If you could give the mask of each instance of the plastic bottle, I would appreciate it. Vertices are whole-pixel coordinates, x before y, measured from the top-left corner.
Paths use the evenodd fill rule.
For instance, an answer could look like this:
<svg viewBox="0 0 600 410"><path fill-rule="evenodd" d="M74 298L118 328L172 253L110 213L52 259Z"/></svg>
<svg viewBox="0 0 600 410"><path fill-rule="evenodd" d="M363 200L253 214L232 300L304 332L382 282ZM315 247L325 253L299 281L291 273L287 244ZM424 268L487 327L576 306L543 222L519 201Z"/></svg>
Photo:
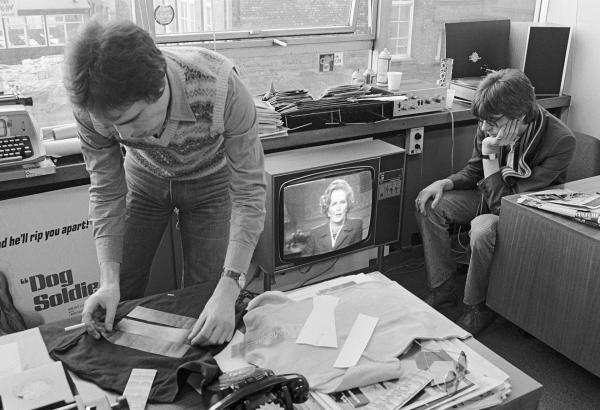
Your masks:
<svg viewBox="0 0 600 410"><path fill-rule="evenodd" d="M379 54L377 68L377 72L376 81L377 85L386 86L388 82L387 78L387 74L389 70L391 59L391 55L387 48L383 48L385 49Z"/></svg>
<svg viewBox="0 0 600 410"><path fill-rule="evenodd" d="M374 82L375 77L375 73L370 67L368 68L367 68L363 74L363 75L365 78L365 83L368 84L373 84Z"/></svg>
<svg viewBox="0 0 600 410"><path fill-rule="evenodd" d="M359 69L357 69L353 72L351 80L351 84L356 85L361 85L365 84L365 78L363 74L361 73Z"/></svg>

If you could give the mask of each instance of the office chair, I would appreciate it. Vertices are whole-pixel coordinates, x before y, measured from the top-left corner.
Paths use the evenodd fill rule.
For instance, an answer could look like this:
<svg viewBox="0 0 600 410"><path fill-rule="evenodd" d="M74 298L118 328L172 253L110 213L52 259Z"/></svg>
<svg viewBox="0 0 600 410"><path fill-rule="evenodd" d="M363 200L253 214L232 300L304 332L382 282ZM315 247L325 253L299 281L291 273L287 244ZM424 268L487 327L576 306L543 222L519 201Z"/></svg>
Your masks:
<svg viewBox="0 0 600 410"><path fill-rule="evenodd" d="M566 182L573 181L590 177L600 175L600 138L579 132L574 132L576 139L576 147L574 156L567 170L567 177Z"/></svg>

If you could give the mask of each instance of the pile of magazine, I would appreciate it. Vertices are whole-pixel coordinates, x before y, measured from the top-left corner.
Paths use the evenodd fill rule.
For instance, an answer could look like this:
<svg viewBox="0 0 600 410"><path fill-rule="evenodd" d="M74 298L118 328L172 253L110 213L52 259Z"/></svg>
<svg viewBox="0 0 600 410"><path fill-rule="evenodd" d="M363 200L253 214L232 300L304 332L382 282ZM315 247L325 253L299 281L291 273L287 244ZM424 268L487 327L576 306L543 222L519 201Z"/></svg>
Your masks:
<svg viewBox="0 0 600 410"><path fill-rule="evenodd" d="M538 192L522 194L517 201L520 204L540 209L568 217L575 221L598 228L600 228L600 194L586 193L578 192L566 189L552 189Z"/></svg>
<svg viewBox="0 0 600 410"><path fill-rule="evenodd" d="M327 410L349 410L359 408L363 410L440 410L453 408L473 410L488 408L502 403L511 392L511 388L508 375L475 352L459 339L454 338L442 341L416 341L410 349L400 358L403 376L398 379L329 394L311 391L310 408L319 408ZM453 373L457 380L454 389L448 389L448 373L455 370L459 362L459 357L463 351L466 360L463 372Z"/></svg>
<svg viewBox="0 0 600 410"><path fill-rule="evenodd" d="M283 122L281 116L269 102L260 100L255 98L254 100L257 114L258 130L258 134L261 139L271 137L279 137L288 135L288 129L283 126Z"/></svg>

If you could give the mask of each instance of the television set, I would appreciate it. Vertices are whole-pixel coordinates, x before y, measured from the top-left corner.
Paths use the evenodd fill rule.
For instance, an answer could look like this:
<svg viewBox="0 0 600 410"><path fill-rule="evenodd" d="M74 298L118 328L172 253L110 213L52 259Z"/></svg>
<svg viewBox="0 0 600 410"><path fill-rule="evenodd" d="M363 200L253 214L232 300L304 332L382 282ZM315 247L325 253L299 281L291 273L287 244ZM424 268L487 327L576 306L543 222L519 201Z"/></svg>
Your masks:
<svg viewBox="0 0 600 410"><path fill-rule="evenodd" d="M509 53L510 19L492 20L445 23L445 34L446 58L453 58L452 79L472 77L483 77L491 70L497 70L509 67Z"/></svg>
<svg viewBox="0 0 600 410"><path fill-rule="evenodd" d="M256 248L253 260L267 277L275 274L337 258L356 252L385 245L399 240L405 157L405 150L381 140L371 139L330 144L273 153L265 156L265 171L267 179L267 193L265 226Z"/></svg>

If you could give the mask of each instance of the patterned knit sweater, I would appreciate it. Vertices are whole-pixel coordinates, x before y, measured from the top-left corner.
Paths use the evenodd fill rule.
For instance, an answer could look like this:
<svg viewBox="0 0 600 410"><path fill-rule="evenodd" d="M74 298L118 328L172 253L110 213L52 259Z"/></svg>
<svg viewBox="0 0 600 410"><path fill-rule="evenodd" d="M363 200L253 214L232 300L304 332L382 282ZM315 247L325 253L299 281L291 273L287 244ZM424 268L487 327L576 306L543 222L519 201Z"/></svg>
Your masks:
<svg viewBox="0 0 600 410"><path fill-rule="evenodd" d="M185 85L184 92L195 118L195 122L185 121L169 121L163 134L167 139L162 141L152 137L135 140L121 140L116 133L117 140L125 147L133 160L156 176L173 179L189 179L211 174L226 165L223 141L224 126L223 121L228 81L232 66L231 62L222 56L204 48L178 48L162 51L166 58L175 64L170 65Z"/></svg>

